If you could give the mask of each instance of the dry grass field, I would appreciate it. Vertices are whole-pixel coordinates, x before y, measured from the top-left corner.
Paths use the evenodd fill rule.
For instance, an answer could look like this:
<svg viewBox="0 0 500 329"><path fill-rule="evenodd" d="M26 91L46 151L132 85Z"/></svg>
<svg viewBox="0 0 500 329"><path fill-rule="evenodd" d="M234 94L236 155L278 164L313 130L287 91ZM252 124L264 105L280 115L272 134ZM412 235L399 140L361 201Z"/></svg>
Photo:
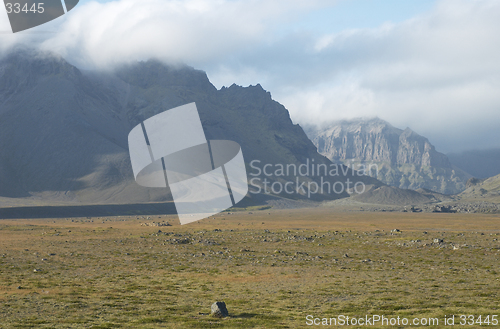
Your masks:
<svg viewBox="0 0 500 329"><path fill-rule="evenodd" d="M0 328L307 328L306 316L323 317L379 315L394 318L443 318L450 315L498 316L500 295L500 215L340 212L325 208L308 209L245 211L226 213L192 224L180 226L175 216L126 217L0 220ZM209 316L211 303L219 300L226 302L231 317L220 319ZM174 226L145 226L140 224L168 221ZM466 328L478 327L480 323L474 323Z"/></svg>

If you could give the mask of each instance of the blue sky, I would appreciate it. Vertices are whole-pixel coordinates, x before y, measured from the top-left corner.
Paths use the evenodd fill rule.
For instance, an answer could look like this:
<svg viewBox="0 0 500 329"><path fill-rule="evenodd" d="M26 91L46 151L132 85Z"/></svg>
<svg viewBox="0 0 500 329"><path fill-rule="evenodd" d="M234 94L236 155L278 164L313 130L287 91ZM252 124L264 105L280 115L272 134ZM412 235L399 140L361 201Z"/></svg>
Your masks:
<svg viewBox="0 0 500 329"><path fill-rule="evenodd" d="M500 0L195 0L131 0L99 1L83 0L69 14L25 33L0 33L0 52L6 52L17 44L21 43L60 54L77 67L89 69L107 69L125 63L156 58L168 63L184 63L205 71L217 88L234 83L245 86L259 83L289 110L293 121L302 124L317 124L334 120L377 116L402 129L408 127L429 138L439 151L448 152L470 149L500 147L500 59ZM8 31L9 25L6 13L0 12L0 31Z"/></svg>
<svg viewBox="0 0 500 329"><path fill-rule="evenodd" d="M297 30L307 30L319 33L326 33L339 32L346 29L373 28L381 25L386 22L398 23L430 10L435 4L436 0L384 0L380 1L374 0L341 0L339 1L331 1L332 4L315 11L309 12L304 15L291 24L282 27L284 31ZM80 4L88 3L96 0L80 0ZM107 3L115 0L99 0L98 3Z"/></svg>
<svg viewBox="0 0 500 329"><path fill-rule="evenodd" d="M399 23L421 14L429 11L435 4L435 0L386 0L382 1L366 0L343 0L332 6L305 15L291 28L298 29L309 29L315 32L326 33L340 32L347 29L352 29L375 28L387 22L395 23Z"/></svg>

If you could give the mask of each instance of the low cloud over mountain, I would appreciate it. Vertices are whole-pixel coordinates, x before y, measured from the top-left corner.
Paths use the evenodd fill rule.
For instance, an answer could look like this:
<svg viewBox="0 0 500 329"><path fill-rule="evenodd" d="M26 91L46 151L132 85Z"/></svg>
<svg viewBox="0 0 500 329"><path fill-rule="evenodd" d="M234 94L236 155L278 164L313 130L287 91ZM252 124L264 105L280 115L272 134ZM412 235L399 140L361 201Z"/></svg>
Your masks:
<svg viewBox="0 0 500 329"><path fill-rule="evenodd" d="M500 81L500 33L500 1L438 0L426 10L401 21L386 21L374 26L350 26L342 30L314 29L303 21L323 12L335 12L337 5L347 1L261 1L226 0L220 1L120 0L101 3L90 1L81 4L63 17L28 33L13 35L0 34L0 49L9 50L15 45L23 44L58 53L79 68L108 68L135 61L157 58L166 63L187 63L206 71L217 88L235 83L239 85L261 84L265 89L273 91L273 97L289 109L295 123L319 123L323 121L377 116L401 127L409 126L431 139L442 152L457 152L470 149L499 147L500 133L496 126L500 119L500 97L498 92ZM0 29L9 30L7 15L0 15Z"/></svg>

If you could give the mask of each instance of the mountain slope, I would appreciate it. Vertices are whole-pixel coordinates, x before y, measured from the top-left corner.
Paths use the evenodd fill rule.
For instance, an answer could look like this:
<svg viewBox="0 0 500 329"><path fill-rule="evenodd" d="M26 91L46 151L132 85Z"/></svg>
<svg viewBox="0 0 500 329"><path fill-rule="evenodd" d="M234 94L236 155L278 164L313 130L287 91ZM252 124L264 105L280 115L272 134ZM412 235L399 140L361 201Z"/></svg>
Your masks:
<svg viewBox="0 0 500 329"><path fill-rule="evenodd" d="M9 55L0 65L0 120L1 124L0 137L1 156L0 163L0 192L3 197L24 197L35 195L45 198L60 200L79 200L84 202L119 201L116 197L117 192L125 193L129 189L142 200L160 200L165 198L164 192L147 190L131 184L131 177L127 175L130 167L125 150L127 146L126 139L130 125L119 116L120 105L113 99L94 86L80 71L62 59L48 54L21 51Z"/></svg>
<svg viewBox="0 0 500 329"><path fill-rule="evenodd" d="M168 189L143 188L135 183L129 159L127 137L130 130L142 121L156 114L180 105L196 102L207 138L233 140L241 144L246 164L256 159L263 165L289 164L298 165L311 161L317 164L331 164L329 160L317 153L316 149L300 127L292 123L287 110L259 85L246 88L234 85L217 91L204 72L185 66L172 67L153 60L122 67L113 72L91 72L81 71L58 56L26 50L13 52L0 61L0 198L34 198L48 202L115 203L130 203L171 200ZM313 195L320 199L333 199L347 196L346 192L335 194ZM350 172L338 177L328 177L332 182L355 178ZM293 194L275 193L290 198L307 198L306 192ZM375 184L381 183L369 177L355 177L359 181ZM271 181L285 181L291 177L270 177ZM317 177L300 177L304 181L318 180Z"/></svg>
<svg viewBox="0 0 500 329"><path fill-rule="evenodd" d="M500 175L499 175L485 179L470 179L467 184L467 189L458 195L461 201L478 202L476 201L496 203L500 203Z"/></svg>
<svg viewBox="0 0 500 329"><path fill-rule="evenodd" d="M465 182L469 176L464 172L453 167L445 155L436 151L434 146L425 138L407 128L403 130L394 127L385 121L377 118L369 120L357 120L336 122L329 125L325 128L307 128L308 135L316 146L319 152L331 160L339 162L358 169L362 168L371 169L370 174L388 185L395 186L405 189L414 189L425 188L437 192L449 194L455 194L465 189Z"/></svg>
<svg viewBox="0 0 500 329"><path fill-rule="evenodd" d="M433 198L425 195L416 191L389 186L381 186L369 189L363 194L353 196L353 200L360 202L373 204L386 205L397 205L401 206L430 203L437 200Z"/></svg>

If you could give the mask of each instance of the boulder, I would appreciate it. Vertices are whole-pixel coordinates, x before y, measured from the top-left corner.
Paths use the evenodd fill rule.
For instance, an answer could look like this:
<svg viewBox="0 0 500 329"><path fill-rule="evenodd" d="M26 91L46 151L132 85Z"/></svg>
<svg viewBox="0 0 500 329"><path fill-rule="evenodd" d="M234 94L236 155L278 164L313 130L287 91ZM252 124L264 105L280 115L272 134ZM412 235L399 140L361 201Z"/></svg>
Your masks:
<svg viewBox="0 0 500 329"><path fill-rule="evenodd" d="M211 309L211 315L215 317L223 318L224 317L229 316L228 310L227 310L225 302L216 302L212 304Z"/></svg>

